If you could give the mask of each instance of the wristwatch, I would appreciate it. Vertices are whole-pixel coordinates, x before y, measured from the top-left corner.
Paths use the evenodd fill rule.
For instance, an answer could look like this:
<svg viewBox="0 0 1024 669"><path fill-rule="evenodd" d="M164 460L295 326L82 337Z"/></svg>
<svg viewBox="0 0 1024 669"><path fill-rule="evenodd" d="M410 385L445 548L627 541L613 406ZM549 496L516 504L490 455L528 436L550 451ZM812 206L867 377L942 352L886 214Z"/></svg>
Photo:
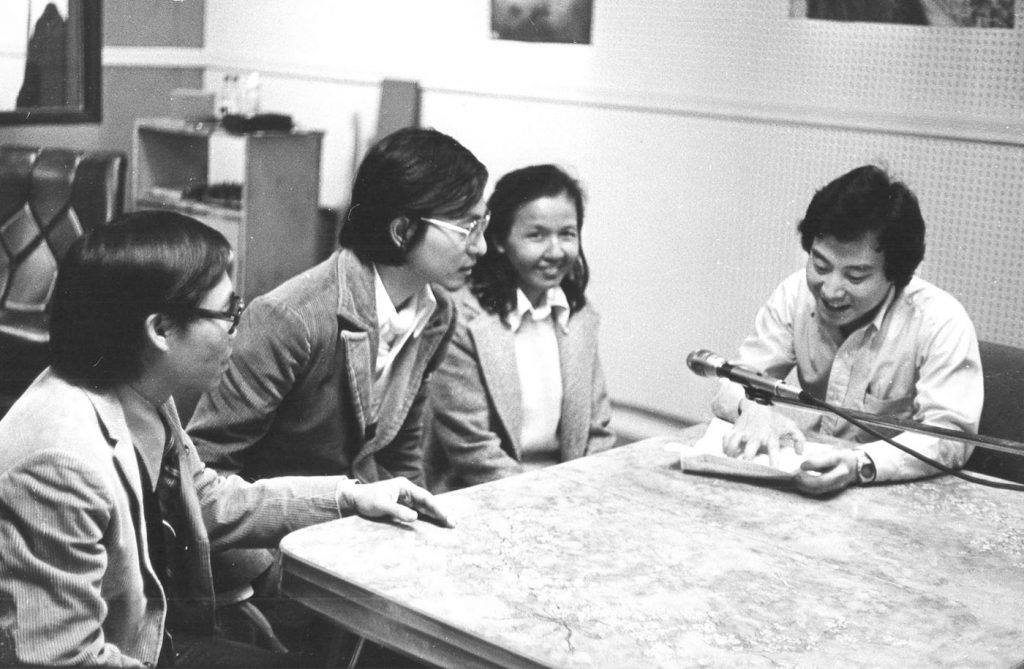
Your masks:
<svg viewBox="0 0 1024 669"><path fill-rule="evenodd" d="M857 475L858 483L862 485L872 483L876 480L877 470L875 464L869 455L863 451L858 451L857 459Z"/></svg>

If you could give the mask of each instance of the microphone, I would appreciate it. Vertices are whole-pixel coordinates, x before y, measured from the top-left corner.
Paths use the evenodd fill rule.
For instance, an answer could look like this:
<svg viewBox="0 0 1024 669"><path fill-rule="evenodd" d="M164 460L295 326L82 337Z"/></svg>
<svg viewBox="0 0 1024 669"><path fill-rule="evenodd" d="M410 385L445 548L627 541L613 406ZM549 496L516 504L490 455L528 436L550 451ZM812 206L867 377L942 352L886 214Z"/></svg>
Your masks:
<svg viewBox="0 0 1024 669"><path fill-rule="evenodd" d="M687 357L686 362L691 371L699 376L708 377L721 377L750 389L783 399L796 400L803 402L807 401L806 396L801 389L787 384L780 380L766 376L753 370L737 365L730 364L726 359L705 349L692 351Z"/></svg>

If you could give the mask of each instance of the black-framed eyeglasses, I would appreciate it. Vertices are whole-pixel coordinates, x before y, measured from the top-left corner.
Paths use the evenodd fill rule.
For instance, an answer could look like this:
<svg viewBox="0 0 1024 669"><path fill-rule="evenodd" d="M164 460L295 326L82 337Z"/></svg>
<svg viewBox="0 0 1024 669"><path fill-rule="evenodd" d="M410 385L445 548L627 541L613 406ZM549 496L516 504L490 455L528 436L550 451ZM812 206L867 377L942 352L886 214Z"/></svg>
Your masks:
<svg viewBox="0 0 1024 669"><path fill-rule="evenodd" d="M236 330L243 312L246 306L243 300L239 295L232 293L230 297L228 309L224 311L211 310L198 307L193 307L189 309L190 313L199 317L216 319L230 321L232 326L228 329L228 334L233 334Z"/></svg>
<svg viewBox="0 0 1024 669"><path fill-rule="evenodd" d="M490 211L486 211L483 215L475 217L464 223L459 223L451 222L429 217L420 217L422 221L450 230L460 233L464 238L467 245L474 243L482 237L489 224L491 215Z"/></svg>

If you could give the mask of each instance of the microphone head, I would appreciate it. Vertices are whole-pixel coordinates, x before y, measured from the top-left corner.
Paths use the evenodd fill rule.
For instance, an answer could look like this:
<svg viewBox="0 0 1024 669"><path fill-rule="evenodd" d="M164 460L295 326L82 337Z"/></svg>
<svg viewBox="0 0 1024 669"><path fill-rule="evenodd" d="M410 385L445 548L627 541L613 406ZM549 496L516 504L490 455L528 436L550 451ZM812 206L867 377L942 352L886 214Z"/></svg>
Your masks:
<svg viewBox="0 0 1024 669"><path fill-rule="evenodd" d="M699 376L710 377L714 377L718 376L722 366L728 364L726 359L712 352L705 349L701 349L691 352L687 357L686 362L691 371Z"/></svg>

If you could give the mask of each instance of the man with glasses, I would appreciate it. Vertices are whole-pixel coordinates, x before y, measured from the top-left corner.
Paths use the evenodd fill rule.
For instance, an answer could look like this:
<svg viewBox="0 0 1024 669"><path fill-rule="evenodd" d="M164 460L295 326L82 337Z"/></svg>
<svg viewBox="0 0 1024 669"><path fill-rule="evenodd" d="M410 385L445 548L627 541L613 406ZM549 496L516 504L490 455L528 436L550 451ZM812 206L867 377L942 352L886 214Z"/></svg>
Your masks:
<svg viewBox="0 0 1024 669"><path fill-rule="evenodd" d="M227 309L220 311L197 307L192 307L188 310L192 315L203 318L209 318L227 321L232 323L228 330L228 335L233 335L236 331L245 307L244 302L241 297L232 292L229 298Z"/></svg>
<svg viewBox="0 0 1024 669"><path fill-rule="evenodd" d="M61 263L54 290L50 327L51 363L0 421L0 666L63 666L67 665L215 667L310 666L302 655L272 651L221 637L218 628L228 614L214 595L209 552L231 545L276 547L287 531L353 514L410 523L421 513L447 525L444 513L427 491L399 478L360 486L342 475L268 480L251 483L234 476L220 477L202 464L179 421L174 398L184 391L202 390L219 380L231 355L242 302L232 294L230 245L220 233L189 217L170 211L135 211L88 232L73 243Z"/></svg>
<svg viewBox="0 0 1024 669"><path fill-rule="evenodd" d="M347 214L339 236L341 248L326 261L293 278L266 295L256 298L244 313L228 371L218 385L201 397L188 429L204 461L222 473L237 473L250 480L289 475L343 474L368 482L403 476L414 482L423 481L420 436L427 394L424 381L441 360L454 327L454 308L447 292L461 288L486 247L482 236L489 220L482 194L488 177L486 167L454 139L433 129L407 128L383 138L371 148L358 169ZM220 589L227 590L245 584L272 564L268 553L254 558L227 554L216 566Z"/></svg>

